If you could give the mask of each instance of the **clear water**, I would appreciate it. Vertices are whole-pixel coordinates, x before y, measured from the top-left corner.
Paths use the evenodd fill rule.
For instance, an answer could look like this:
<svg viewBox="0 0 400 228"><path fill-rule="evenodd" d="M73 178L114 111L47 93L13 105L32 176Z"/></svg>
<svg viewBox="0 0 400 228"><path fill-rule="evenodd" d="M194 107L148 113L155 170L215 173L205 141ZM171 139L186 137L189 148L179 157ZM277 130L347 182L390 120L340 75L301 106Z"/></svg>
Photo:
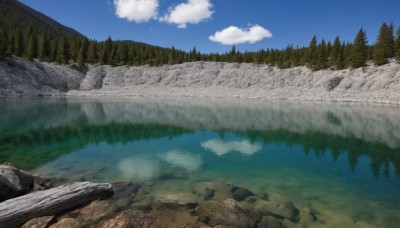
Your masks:
<svg viewBox="0 0 400 228"><path fill-rule="evenodd" d="M325 227L396 227L400 221L400 107L392 106L353 104L324 104L305 102L280 102L225 100L187 99L135 99L126 100L62 99L0 100L0 162L11 162L18 167L43 176L64 176L70 181L116 182L121 181L132 181L143 184L157 197L172 195L183 197L189 196L195 185L201 182L230 182L250 189L257 194L267 194L271 200L290 200L299 208L310 208Z"/></svg>

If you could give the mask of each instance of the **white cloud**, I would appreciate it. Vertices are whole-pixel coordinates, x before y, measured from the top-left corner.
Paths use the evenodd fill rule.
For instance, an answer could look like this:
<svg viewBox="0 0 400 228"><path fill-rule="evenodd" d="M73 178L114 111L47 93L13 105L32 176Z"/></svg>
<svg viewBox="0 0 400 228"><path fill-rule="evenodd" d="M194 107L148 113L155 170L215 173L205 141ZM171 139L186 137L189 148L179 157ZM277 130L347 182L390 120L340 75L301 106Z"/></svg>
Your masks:
<svg viewBox="0 0 400 228"><path fill-rule="evenodd" d="M170 23L177 24L178 28L186 28L188 24L197 24L201 22L210 18L214 12L212 10L213 5L211 4L210 0L188 0L188 3L182 3L170 9L168 14L164 17L159 19L160 21Z"/></svg>
<svg viewBox="0 0 400 228"><path fill-rule="evenodd" d="M190 171L194 171L199 169L201 167L202 163L202 159L200 155L197 155L182 151L170 151L168 152L161 157L170 164L174 166L181 167L186 169Z"/></svg>
<svg viewBox="0 0 400 228"><path fill-rule="evenodd" d="M136 179L141 179L139 180L147 179L151 179L155 177L159 174L160 169L159 164L157 161L152 158L142 157L136 157L132 158L126 159L118 163L118 167L124 177L129 180Z"/></svg>
<svg viewBox="0 0 400 228"><path fill-rule="evenodd" d="M226 142L216 139L212 139L214 140L209 140L205 142L201 143L201 146L206 149L213 151L216 155L221 156L222 156L232 151L237 151L244 155L252 155L262 149L262 145L257 143L252 144L249 140L237 141L230 141Z"/></svg>
<svg viewBox="0 0 400 228"><path fill-rule="evenodd" d="M242 29L234 26L231 26L222 30L223 31L218 31L213 35L210 36L209 39L214 42L218 42L225 45L233 45L247 43L253 44L266 38L268 38L272 37L272 33L266 29L258 25L254 25L249 28Z"/></svg>
<svg viewBox="0 0 400 228"><path fill-rule="evenodd" d="M130 21L133 21L137 23L146 22L157 17L158 14L159 0L114 0L114 4L116 12L115 12L118 17L120 18L124 18Z"/></svg>

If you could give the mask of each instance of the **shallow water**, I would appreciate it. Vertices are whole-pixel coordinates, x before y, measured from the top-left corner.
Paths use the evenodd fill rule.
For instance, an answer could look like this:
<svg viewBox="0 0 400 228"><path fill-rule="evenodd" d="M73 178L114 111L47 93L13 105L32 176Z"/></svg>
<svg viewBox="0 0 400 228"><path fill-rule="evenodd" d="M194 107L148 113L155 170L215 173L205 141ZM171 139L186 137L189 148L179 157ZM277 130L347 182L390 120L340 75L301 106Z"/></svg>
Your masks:
<svg viewBox="0 0 400 228"><path fill-rule="evenodd" d="M43 176L64 176L70 181L86 180L96 182L132 181L143 184L156 198L169 196L188 197L196 184L204 182L230 182L277 201L293 201L297 208L309 207L325 227L396 227L400 221L400 113L400 107L392 106L353 104L324 104L305 102L275 102L257 101L189 99L142 99L137 98L128 100L64 99L0 100L0 162L11 162L18 167Z"/></svg>

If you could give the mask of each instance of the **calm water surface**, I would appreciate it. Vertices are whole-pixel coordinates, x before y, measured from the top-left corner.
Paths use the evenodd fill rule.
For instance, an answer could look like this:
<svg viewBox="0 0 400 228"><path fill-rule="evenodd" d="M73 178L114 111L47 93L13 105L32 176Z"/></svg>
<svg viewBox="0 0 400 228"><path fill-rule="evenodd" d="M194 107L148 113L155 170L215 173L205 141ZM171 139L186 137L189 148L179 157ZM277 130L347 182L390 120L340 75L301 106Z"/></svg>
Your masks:
<svg viewBox="0 0 400 228"><path fill-rule="evenodd" d="M143 184L156 197L175 195L183 198L189 196L195 185L202 182L230 182L250 189L257 194L267 194L270 199L293 201L297 208L309 207L326 227L396 227L400 222L400 107L356 104L316 104L308 102L279 102L193 99L133 99L129 100L57 99L37 99L33 100L0 100L0 162L11 162L18 167L43 176L64 176L70 181L116 182L121 181L131 181Z"/></svg>

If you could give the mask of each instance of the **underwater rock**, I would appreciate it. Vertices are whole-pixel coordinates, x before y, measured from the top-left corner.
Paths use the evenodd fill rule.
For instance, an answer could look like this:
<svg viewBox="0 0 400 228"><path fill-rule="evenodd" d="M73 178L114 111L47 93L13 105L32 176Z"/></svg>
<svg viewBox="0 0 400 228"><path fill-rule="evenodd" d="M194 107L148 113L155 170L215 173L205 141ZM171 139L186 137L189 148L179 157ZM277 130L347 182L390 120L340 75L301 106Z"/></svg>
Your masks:
<svg viewBox="0 0 400 228"><path fill-rule="evenodd" d="M242 201L248 197L255 195L249 190L241 187L235 186L233 186L231 190L231 191L233 195L233 199L237 200L238 201Z"/></svg>
<svg viewBox="0 0 400 228"><path fill-rule="evenodd" d="M52 216L46 216L32 219L24 224L21 228L46 228L50 226L51 224L55 222L55 217L54 215Z"/></svg>
<svg viewBox="0 0 400 228"><path fill-rule="evenodd" d="M280 228L284 227L281 221L276 218L275 218L271 216L263 216L260 222L258 223L257 228Z"/></svg>
<svg viewBox="0 0 400 228"><path fill-rule="evenodd" d="M114 194L112 198L116 203L116 204L120 209L125 210L123 209L128 209L131 205L133 198L135 198L138 192L141 188L141 185L130 182L117 182L112 184L114 190Z"/></svg>
<svg viewBox="0 0 400 228"><path fill-rule="evenodd" d="M60 216L60 218L75 218L79 220L82 224L89 225L95 225L112 218L120 211L118 207L109 199L105 200L98 200L94 201L87 205L73 211Z"/></svg>
<svg viewBox="0 0 400 228"><path fill-rule="evenodd" d="M201 204L195 214L198 218L199 221L207 224L211 226L215 226L220 225L224 226L241 227L254 227L256 223L257 219L250 215L245 211L235 205L231 199L231 202L226 202L222 204L217 203L213 202L208 202Z"/></svg>
<svg viewBox="0 0 400 228"><path fill-rule="evenodd" d="M205 191L203 198L205 200L209 200L213 198L214 196L215 191L214 189L210 189L206 188Z"/></svg>
<svg viewBox="0 0 400 228"><path fill-rule="evenodd" d="M34 178L29 174L21 170L19 170L9 163L5 163L0 165L0 202L9 199L22 195L29 193L33 187L34 182Z"/></svg>
<svg viewBox="0 0 400 228"><path fill-rule="evenodd" d="M135 197L132 202L131 206L136 209L138 209L142 211L148 211L152 209L153 201L153 197L147 192L141 189Z"/></svg>
<svg viewBox="0 0 400 228"><path fill-rule="evenodd" d="M116 228L137 227L145 228L149 228L153 227L154 220L155 219L148 215L146 215L142 212L138 211L126 210L114 218L103 223L104 224L100 227L106 228L110 228L111 227Z"/></svg>
<svg viewBox="0 0 400 228"><path fill-rule="evenodd" d="M76 219L72 218L64 218L62 219L56 223L50 226L49 228L64 228L68 227L79 228L84 228L85 226L80 222Z"/></svg>
<svg viewBox="0 0 400 228"><path fill-rule="evenodd" d="M294 207L294 206L291 202L285 203L282 205L279 204L274 202L268 202L263 205L261 210L264 215L273 215L281 217L286 218L293 221L298 219L298 213L299 213L298 209Z"/></svg>
<svg viewBox="0 0 400 228"><path fill-rule="evenodd" d="M173 179L180 180L185 180L189 178L189 177L188 173L182 172L164 172L160 174L159 179L164 180L175 180Z"/></svg>
<svg viewBox="0 0 400 228"><path fill-rule="evenodd" d="M299 214L300 220L300 224L306 227L306 226L310 226L309 225L317 220L316 216L313 214L309 208L304 208L302 209L301 209Z"/></svg>

